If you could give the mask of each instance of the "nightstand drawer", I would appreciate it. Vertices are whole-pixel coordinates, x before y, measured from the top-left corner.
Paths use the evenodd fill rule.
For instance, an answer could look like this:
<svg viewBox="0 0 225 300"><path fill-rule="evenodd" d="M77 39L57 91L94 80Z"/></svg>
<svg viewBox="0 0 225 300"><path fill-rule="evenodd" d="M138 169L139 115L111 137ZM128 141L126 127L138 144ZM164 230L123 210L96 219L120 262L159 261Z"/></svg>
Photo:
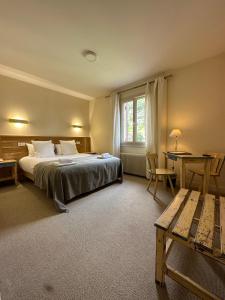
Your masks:
<svg viewBox="0 0 225 300"><path fill-rule="evenodd" d="M17 161L15 160L7 160L3 161L0 161L0 182L11 180L14 180L16 185L17 183Z"/></svg>
<svg viewBox="0 0 225 300"><path fill-rule="evenodd" d="M2 161L4 162L0 162L0 168L8 167L12 167L16 165L16 162L6 162Z"/></svg>

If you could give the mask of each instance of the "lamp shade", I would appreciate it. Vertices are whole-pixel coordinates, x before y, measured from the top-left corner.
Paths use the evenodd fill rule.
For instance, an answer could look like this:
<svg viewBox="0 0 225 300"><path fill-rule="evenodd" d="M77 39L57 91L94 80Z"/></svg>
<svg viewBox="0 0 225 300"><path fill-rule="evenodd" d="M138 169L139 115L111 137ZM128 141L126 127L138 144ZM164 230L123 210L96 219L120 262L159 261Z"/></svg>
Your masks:
<svg viewBox="0 0 225 300"><path fill-rule="evenodd" d="M178 137L182 136L182 133L180 129L173 129L170 134L169 136L172 137Z"/></svg>

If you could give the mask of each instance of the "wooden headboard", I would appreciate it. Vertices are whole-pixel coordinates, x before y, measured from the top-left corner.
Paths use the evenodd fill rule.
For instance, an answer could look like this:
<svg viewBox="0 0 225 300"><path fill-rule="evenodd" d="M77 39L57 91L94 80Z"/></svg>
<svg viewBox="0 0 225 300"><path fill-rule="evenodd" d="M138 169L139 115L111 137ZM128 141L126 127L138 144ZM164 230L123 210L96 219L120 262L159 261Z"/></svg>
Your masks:
<svg viewBox="0 0 225 300"><path fill-rule="evenodd" d="M55 137L47 136L22 136L4 135L0 135L0 158L7 159L14 159L18 160L23 157L28 155L27 145L20 145L26 143L31 143L32 140L51 140L55 144L59 143L59 140L70 140L74 139L76 142L77 148L80 153L85 152L91 152L90 137L59 137L53 136Z"/></svg>

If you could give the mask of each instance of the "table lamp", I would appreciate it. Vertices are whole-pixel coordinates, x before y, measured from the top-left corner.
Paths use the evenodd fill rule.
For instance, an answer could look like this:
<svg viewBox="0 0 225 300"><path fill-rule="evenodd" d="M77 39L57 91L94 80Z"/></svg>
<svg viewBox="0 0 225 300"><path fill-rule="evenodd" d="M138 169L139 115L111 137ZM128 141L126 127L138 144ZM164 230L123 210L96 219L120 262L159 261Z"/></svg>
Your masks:
<svg viewBox="0 0 225 300"><path fill-rule="evenodd" d="M181 135L182 137L182 133L180 129L173 129L170 134L169 136L172 137L176 138L175 139L175 151L178 151L178 139Z"/></svg>

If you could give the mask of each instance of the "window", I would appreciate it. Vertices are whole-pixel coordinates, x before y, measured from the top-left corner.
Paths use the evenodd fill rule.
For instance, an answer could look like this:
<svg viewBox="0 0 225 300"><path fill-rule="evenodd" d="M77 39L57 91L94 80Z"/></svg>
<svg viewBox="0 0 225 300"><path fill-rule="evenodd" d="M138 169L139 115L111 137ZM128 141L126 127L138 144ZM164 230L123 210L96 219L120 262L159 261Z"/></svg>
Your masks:
<svg viewBox="0 0 225 300"><path fill-rule="evenodd" d="M121 142L125 144L140 144L140 145L144 144L145 140L145 97L144 95L132 98L125 100L122 101L121 106Z"/></svg>

